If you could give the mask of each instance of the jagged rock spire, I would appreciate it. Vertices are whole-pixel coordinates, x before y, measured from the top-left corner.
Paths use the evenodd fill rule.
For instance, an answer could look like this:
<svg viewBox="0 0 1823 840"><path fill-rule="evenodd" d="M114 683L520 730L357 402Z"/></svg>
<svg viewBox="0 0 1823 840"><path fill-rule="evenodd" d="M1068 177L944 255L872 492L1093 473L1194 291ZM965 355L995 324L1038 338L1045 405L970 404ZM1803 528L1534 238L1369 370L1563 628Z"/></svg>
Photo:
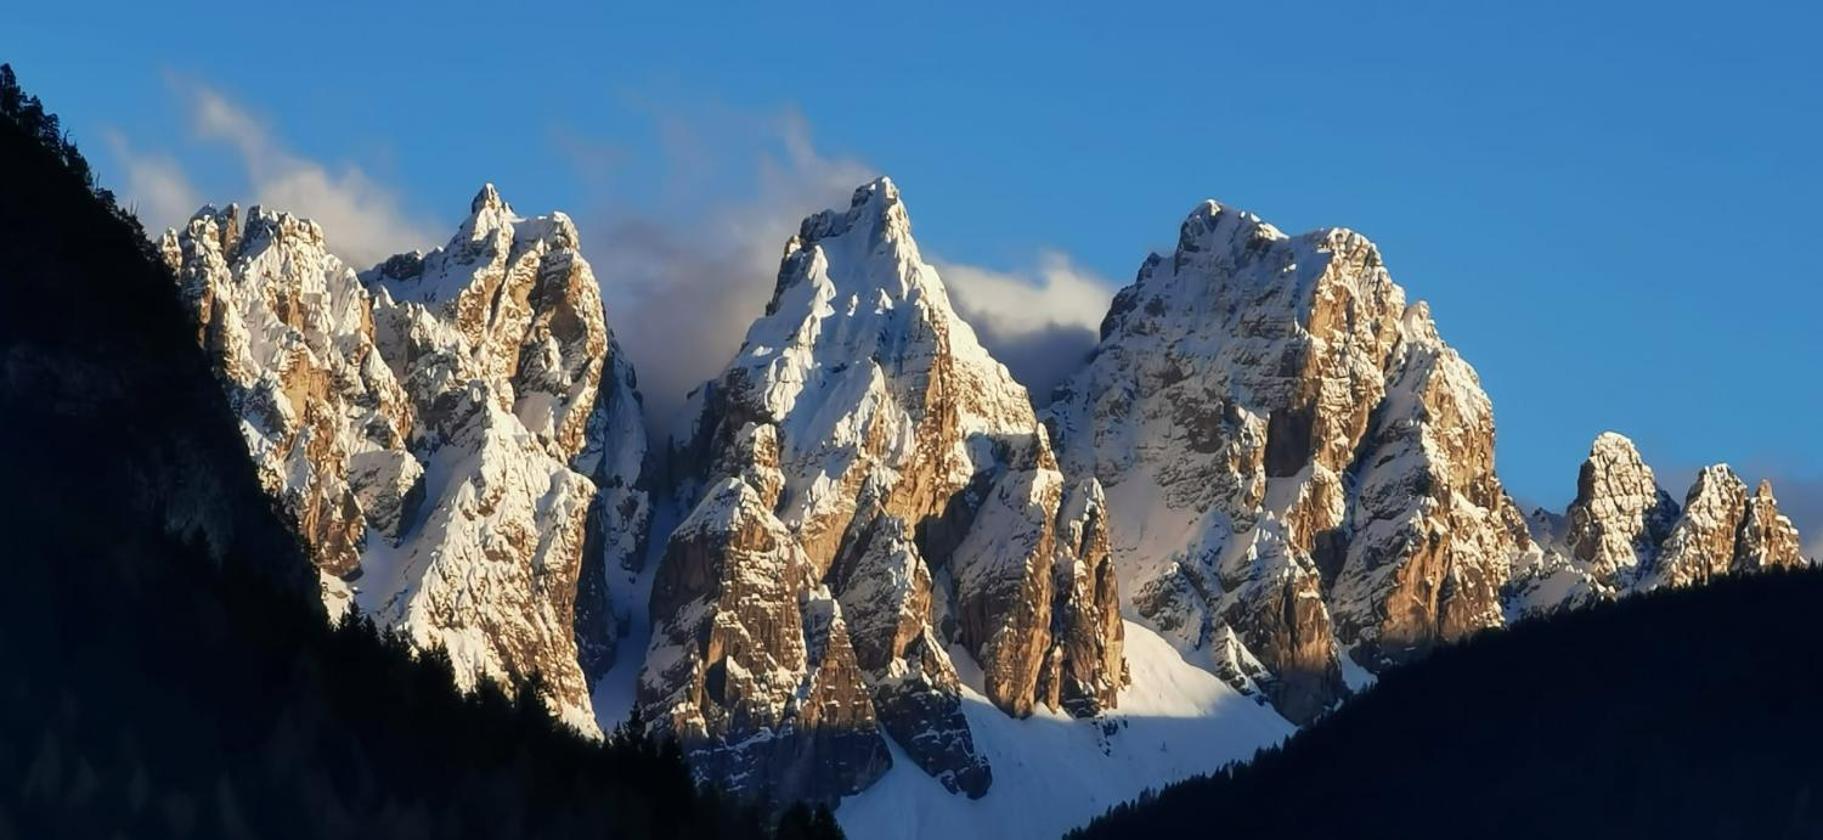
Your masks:
<svg viewBox="0 0 1823 840"><path fill-rule="evenodd" d="M360 276L329 254L321 229L307 220L254 208L240 224L236 211L207 208L161 244L198 319L199 334L248 433L249 448L267 487L290 511L324 579L326 598L339 610L352 601L421 647L448 650L461 683L542 675L551 707L580 731L597 732L589 700L590 683L612 660L616 622L607 600L606 568L633 564L645 530L644 441L630 370L608 331L596 281L577 248L574 228L563 214L521 220L490 184L481 189L459 231L443 249L395 256Z"/></svg>
<svg viewBox="0 0 1823 840"><path fill-rule="evenodd" d="M969 652L983 677L976 689L1009 714L1026 715L1042 703L1088 713L1115 703L1121 662L1115 585L1081 549L1099 545L1100 517L1074 518L1068 546L1057 535L1066 484L1026 394L955 313L937 272L920 257L908 215L892 181L882 178L856 189L848 208L813 214L786 247L772 299L725 371L698 393L699 419L682 458L703 489L686 522L725 524L671 539L659 578L681 587L653 600L654 634L640 699L658 725L682 735L701 765L770 795L831 796L865 787L886 768L873 758L881 728L950 790L979 797L992 777L959 710L962 685L947 651L953 642ZM797 598L818 607L858 656L826 658L814 668L793 653L814 632L807 617L779 615L772 598L742 601L712 581L746 576L767 562L793 569ZM864 683L867 693L841 700L841 714L816 720L782 693L697 691L688 687L719 673L753 673L782 663L775 671L796 685ZM764 756L737 747L760 731L773 733ZM832 776L810 774L833 751L844 769ZM746 534L771 534L766 552L748 551ZM743 627L739 645L717 641ZM713 575L678 571L695 567L721 569Z"/></svg>
<svg viewBox="0 0 1823 840"><path fill-rule="evenodd" d="M1145 259L1134 282L1116 295L1091 364L1059 389L1049 416L1066 470L1097 477L1107 489L1114 558L1132 610L1216 673L1245 675L1254 661L1267 671L1236 683L1244 689L1257 685L1292 720L1309 720L1344 695L1339 657L1345 647L1370 668L1408 658L1437 643L1502 621L1499 594L1513 559L1531 548L1522 521L1492 471L1492 412L1471 368L1441 341L1423 305L1409 307L1371 241L1341 228L1290 237L1253 214L1209 201L1197 206L1183 222L1174 254Z"/></svg>
<svg viewBox="0 0 1823 840"><path fill-rule="evenodd" d="M1642 570L1637 583L1639 589L1701 584L1728 572L1733 564L1739 530L1747 515L1747 486L1725 463L1703 468L1697 476L1685 499L1682 513L1661 544L1647 549L1650 560Z"/></svg>
<svg viewBox="0 0 1823 840"><path fill-rule="evenodd" d="M1679 512L1678 505L1658 486L1652 470L1646 466L1633 442L1619 433L1605 432L1596 438L1577 480L1577 496L1567 510L1569 553L1607 586L1624 585L1624 579L1652 560L1660 544L1668 536Z"/></svg>
<svg viewBox="0 0 1823 840"><path fill-rule="evenodd" d="M1798 530L1789 518L1780 511L1770 481L1763 479L1747 502L1747 512L1741 528L1731 571L1750 572L1773 568L1789 568L1805 565L1809 562L1802 554L1802 546Z"/></svg>
<svg viewBox="0 0 1823 840"><path fill-rule="evenodd" d="M1657 588L1700 585L1727 574L1804 566L1797 529L1778 510L1770 482L1762 481L1751 495L1745 482L1725 463L1701 469L1687 492L1682 509L1661 489L1631 441L1611 431L1597 438L1579 476L1577 498L1570 504L1560 542L1550 530L1540 532L1544 553L1528 562L1509 588L1509 610L1519 616L1545 613Z"/></svg>
<svg viewBox="0 0 1823 840"><path fill-rule="evenodd" d="M364 550L396 537L413 511L423 470L407 451L407 438L417 412L372 340L370 297L351 270L329 252L321 227L308 220L255 207L242 220L235 204L222 209L203 207L182 230L165 233L160 248L177 277L180 296L195 314L199 342L212 359L232 409L245 421L243 428L265 489L283 502L318 569L327 575L332 610L346 606L338 579L358 572Z"/></svg>

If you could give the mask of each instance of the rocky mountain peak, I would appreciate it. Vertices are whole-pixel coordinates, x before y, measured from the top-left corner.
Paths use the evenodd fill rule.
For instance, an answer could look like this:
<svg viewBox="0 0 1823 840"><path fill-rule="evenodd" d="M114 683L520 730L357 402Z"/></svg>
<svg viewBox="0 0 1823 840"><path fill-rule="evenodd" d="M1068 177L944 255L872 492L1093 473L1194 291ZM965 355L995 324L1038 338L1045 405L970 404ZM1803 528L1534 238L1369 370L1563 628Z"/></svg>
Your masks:
<svg viewBox="0 0 1823 840"><path fill-rule="evenodd" d="M501 196L493 183L487 182L480 188L470 204L471 219L486 216L512 215L510 209Z"/></svg>
<svg viewBox="0 0 1823 840"><path fill-rule="evenodd" d="M212 230L216 242L216 246L222 253L231 253L237 248L240 237L240 219L241 207L236 203L232 203L220 208L213 205L205 205L194 214L189 226L195 226L200 223L205 229Z"/></svg>
<svg viewBox="0 0 1823 840"><path fill-rule="evenodd" d="M925 264L911 235L911 222L894 184L883 177L857 188L846 211L824 210L803 220L799 233L787 242L775 293L766 314L801 305L791 299L806 295L848 307L892 308L894 301L923 299L919 305L943 311L945 320L952 320L947 292L937 275Z"/></svg>
<svg viewBox="0 0 1823 840"><path fill-rule="evenodd" d="M503 237L510 241L514 223L518 220L511 207L501 196L492 183L485 183L471 201L469 214L459 226L452 242L480 243Z"/></svg>
<svg viewBox="0 0 1823 840"><path fill-rule="evenodd" d="M1703 583L1714 577L1728 572L1736 555L1739 532L1746 517L1748 492L1745 482L1726 464L1717 464L1701 469L1686 496L1682 513L1661 545L1649 550L1650 561L1640 574L1639 588L1648 589L1664 586L1684 586Z"/></svg>
<svg viewBox="0 0 1823 840"><path fill-rule="evenodd" d="M597 283L575 246L574 228L562 214L519 220L489 184L450 244L431 253L399 255L360 275L330 254L322 228L306 219L253 207L236 234L236 211L206 208L161 243L244 432L264 484L292 517L323 579L325 598L336 612L353 604L422 647L447 650L462 682L543 675L551 706L580 731L598 732L589 704L589 677L610 665L617 623L607 599L606 569L634 565L647 520L640 471L645 445L631 373L607 329Z"/></svg>
<svg viewBox="0 0 1823 840"><path fill-rule="evenodd" d="M1180 255L1223 248L1245 247L1250 241L1270 242L1287 238L1283 233L1251 212L1227 207L1213 200L1206 200L1191 211L1181 225L1177 250Z"/></svg>
<svg viewBox="0 0 1823 840"><path fill-rule="evenodd" d="M253 207L242 226L235 205L222 210L205 206L182 230L166 232L159 249L176 274L180 296L195 313L199 343L210 353L232 409L240 416L263 486L284 503L332 594L340 576L356 573L372 532L396 534L409 510L412 490L422 473L403 450L415 412L371 339L371 301L352 271L329 252L320 227L294 216ZM347 600L331 594L332 609Z"/></svg>
<svg viewBox="0 0 1823 840"><path fill-rule="evenodd" d="M1743 520L1732 571L1755 571L1768 568L1794 567L1811 562L1802 556L1802 546L1798 531L1790 519L1780 511L1770 481L1763 479L1747 502L1746 516Z"/></svg>
<svg viewBox="0 0 1823 840"><path fill-rule="evenodd" d="M1632 440L1613 432L1605 432L1596 438L1578 476L1577 496L1568 509L1567 550L1574 559L1587 565L1598 580L1608 587L1621 585L1644 563L1649 563L1659 544L1668 536L1679 511L1677 504L1658 486L1652 471L1644 462Z"/></svg>
<svg viewBox="0 0 1823 840"><path fill-rule="evenodd" d="M1066 484L1027 395L954 312L938 274L919 255L904 206L892 181L880 179L858 188L847 210L813 214L784 251L775 295L726 370L699 393L694 439L683 447L684 472L705 488L686 520L726 523L672 538L658 579L680 583L653 602L654 636L639 691L652 719L682 736L700 763L757 790L790 779L790 793L821 798L866 787L886 768L871 758L888 735L922 768L957 792L979 797L992 779L960 710L964 691L977 691L1009 714L1024 716L1042 704L1090 714L1115 702L1120 654L1115 585L1096 552L1101 519L1087 500L1072 509L1067 540L1058 539ZM780 664L797 686L863 684L865 692L843 696L841 713L813 725L804 711L761 694L700 692L689 687L720 672L750 673ZM817 609L793 614L783 606L735 599L720 581L743 578L761 566L795 569L792 597ZM794 651L825 631L832 650L859 653L824 658L813 668ZM829 777L806 769L842 743L848 771ZM699 520L705 506L726 510L734 498L729 481L744 487L740 518ZM965 686L951 656L968 656L981 683ZM763 756L736 747L762 730L773 733ZM731 631L747 639L737 646L717 641ZM750 539L769 534L762 551ZM779 772L749 773L762 764Z"/></svg>
<svg viewBox="0 0 1823 840"><path fill-rule="evenodd" d="M312 220L295 216L287 212L270 210L255 204L247 213L239 239L247 241L249 249L258 247L257 240L263 237L288 240L295 247L327 252L327 239L321 227ZM235 205L230 205L231 214Z"/></svg>
<svg viewBox="0 0 1823 840"><path fill-rule="evenodd" d="M1640 588L1697 585L1721 575L1806 565L1796 527L1779 510L1770 481L1762 480L1750 494L1744 481L1724 463L1702 469L1687 496L1683 514L1660 549L1656 562L1639 583Z"/></svg>
<svg viewBox="0 0 1823 840"><path fill-rule="evenodd" d="M1543 554L1529 559L1509 586L1508 611L1520 616L1576 607L1595 601L1658 588L1702 585L1722 575L1800 566L1810 562L1800 554L1798 531L1778 510L1770 483L1763 480L1751 494L1745 482L1725 463L1701 469L1685 496L1682 508L1657 486L1652 472L1629 439L1609 431L1596 439L1578 477L1578 494L1564 516L1560 541L1546 539Z"/></svg>
<svg viewBox="0 0 1823 840"><path fill-rule="evenodd" d="M1131 608L1194 659L1221 673L1253 660L1270 672L1255 680L1287 717L1307 720L1343 696L1340 657L1347 647L1369 668L1415 655L1436 642L1501 622L1498 593L1513 558L1531 547L1523 521L1492 472L1492 410L1471 368L1443 343L1424 305L1407 306L1371 241L1343 228L1289 236L1252 214L1210 201L1197 206L1185 220L1172 258L1149 257L1113 302L1092 362L1057 392L1049 417L1066 470L1097 477L1106 489L1113 554Z"/></svg>
<svg viewBox="0 0 1823 840"><path fill-rule="evenodd" d="M883 176L857 188L852 195L849 208L845 211L825 210L809 216L802 222L795 243L800 248L824 240L842 237L854 232L871 247L886 243L898 243L903 247L915 249L915 243L910 241L910 222L896 186L889 178Z"/></svg>

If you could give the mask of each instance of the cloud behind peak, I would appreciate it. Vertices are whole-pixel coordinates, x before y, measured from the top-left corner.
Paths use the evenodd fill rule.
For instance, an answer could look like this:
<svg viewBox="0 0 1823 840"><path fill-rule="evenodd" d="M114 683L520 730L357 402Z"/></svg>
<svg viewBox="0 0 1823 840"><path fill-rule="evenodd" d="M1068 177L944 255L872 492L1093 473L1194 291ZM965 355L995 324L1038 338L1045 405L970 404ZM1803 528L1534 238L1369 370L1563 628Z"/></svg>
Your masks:
<svg viewBox="0 0 1823 840"><path fill-rule="evenodd" d="M269 126L220 91L197 81L173 77L171 83L184 111L190 144L212 150L226 147L230 156L212 156L229 163L228 180L235 184L229 196L203 196L191 174L170 154L140 151L118 130L109 135L109 149L125 173L124 196L151 232L179 226L205 201L257 204L312 219L322 226L334 253L360 269L401 251L426 248L442 240L434 226L407 212L399 194L352 164L328 164L293 153Z"/></svg>

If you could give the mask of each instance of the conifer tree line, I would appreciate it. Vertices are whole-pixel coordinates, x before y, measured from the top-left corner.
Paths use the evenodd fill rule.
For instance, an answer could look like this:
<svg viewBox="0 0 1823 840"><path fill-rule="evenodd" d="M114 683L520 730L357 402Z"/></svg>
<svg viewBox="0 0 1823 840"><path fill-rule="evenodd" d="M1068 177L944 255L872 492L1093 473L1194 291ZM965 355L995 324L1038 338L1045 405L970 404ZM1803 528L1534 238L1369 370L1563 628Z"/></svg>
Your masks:
<svg viewBox="0 0 1823 840"><path fill-rule="evenodd" d="M1823 570L1803 569L1724 578L1698 588L1665 590L1490 631L1381 676L1376 684L1284 743L1209 776L1178 783L1115 808L1071 838L1221 836L1322 837L1635 837L1798 838L1823 836L1823 628L1816 616L1823 599Z"/></svg>

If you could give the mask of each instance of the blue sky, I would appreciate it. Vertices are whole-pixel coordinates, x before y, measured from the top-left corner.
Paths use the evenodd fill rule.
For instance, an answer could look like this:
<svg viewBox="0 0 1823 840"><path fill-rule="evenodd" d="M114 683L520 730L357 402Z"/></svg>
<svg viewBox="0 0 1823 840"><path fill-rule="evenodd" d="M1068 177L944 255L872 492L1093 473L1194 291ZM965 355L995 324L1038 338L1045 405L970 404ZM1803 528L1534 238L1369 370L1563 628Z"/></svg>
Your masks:
<svg viewBox="0 0 1823 840"><path fill-rule="evenodd" d="M1444 334L1477 367L1497 409L1500 472L1521 499L1560 505L1573 495L1576 469L1595 433L1612 428L1633 437L1676 495L1697 466L1724 459L1751 477L1772 476L1813 540L1823 527L1823 358L1816 197L1823 193L1823 53L1813 42L1823 20L1818 4L1455 4L1163 4L1119 10L1061 4L994 9L997 4L637 5L553 3L489 5L64 3L9 10L0 53L64 118L106 177L158 224L192 200L292 200L361 253L440 242L483 180L496 182L521 212L571 211L651 391L713 371L770 289L771 263L795 221L874 173L892 174L906 194L920 240L965 304L1018 312L1025 321L984 326L1013 340L1095 323L1111 287L1126 282L1148 250L1169 248L1184 212L1206 196L1256 211L1286 231L1345 225L1373 237L1411 297L1429 300ZM1023 347L1040 367L1050 345Z"/></svg>

